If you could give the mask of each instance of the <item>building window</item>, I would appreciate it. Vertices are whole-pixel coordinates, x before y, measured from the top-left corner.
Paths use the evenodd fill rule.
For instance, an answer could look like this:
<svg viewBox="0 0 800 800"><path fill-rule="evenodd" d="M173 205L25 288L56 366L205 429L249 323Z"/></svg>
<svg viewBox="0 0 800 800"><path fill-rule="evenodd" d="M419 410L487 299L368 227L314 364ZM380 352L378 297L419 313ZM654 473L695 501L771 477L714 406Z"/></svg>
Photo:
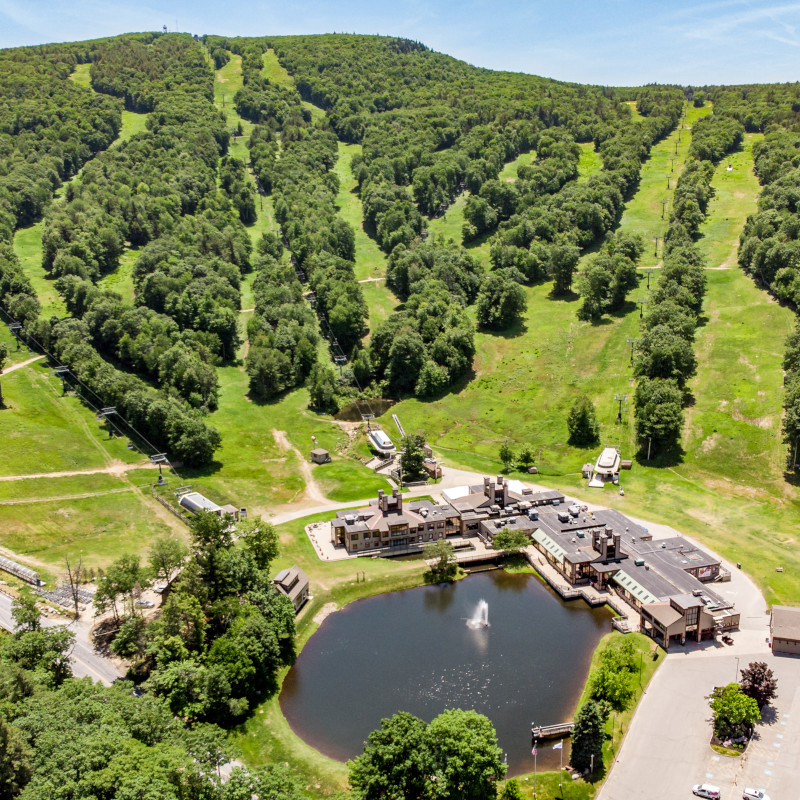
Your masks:
<svg viewBox="0 0 800 800"><path fill-rule="evenodd" d="M358 533L354 533L350 536L353 541L357 541L359 539L359 535Z"/></svg>
<svg viewBox="0 0 800 800"><path fill-rule="evenodd" d="M686 625L697 625L699 618L699 607L695 607L687 610L686 615Z"/></svg>

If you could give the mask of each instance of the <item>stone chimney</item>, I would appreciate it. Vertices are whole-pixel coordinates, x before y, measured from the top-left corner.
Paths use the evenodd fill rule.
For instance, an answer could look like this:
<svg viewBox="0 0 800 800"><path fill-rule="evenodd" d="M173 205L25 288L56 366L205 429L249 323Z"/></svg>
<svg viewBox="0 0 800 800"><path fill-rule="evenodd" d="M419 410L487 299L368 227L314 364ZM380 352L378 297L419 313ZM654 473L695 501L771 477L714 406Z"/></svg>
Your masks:
<svg viewBox="0 0 800 800"><path fill-rule="evenodd" d="M621 540L621 534L617 533L613 533L613 539L614 557L618 559L621 555L621 550L620 546Z"/></svg>
<svg viewBox="0 0 800 800"><path fill-rule="evenodd" d="M396 506L396 510L398 513L402 513L403 503L403 498L401 494L398 489L393 489L392 494Z"/></svg>
<svg viewBox="0 0 800 800"><path fill-rule="evenodd" d="M609 539L605 533L601 533L599 538L601 559L603 561L607 560L608 556L608 543Z"/></svg>
<svg viewBox="0 0 800 800"><path fill-rule="evenodd" d="M380 489L378 491L378 504L380 512L386 512L388 504L388 499L385 495L384 490Z"/></svg>
<svg viewBox="0 0 800 800"><path fill-rule="evenodd" d="M490 477L484 477L484 494L489 500L492 505L496 504L495 503L496 491L495 486Z"/></svg>

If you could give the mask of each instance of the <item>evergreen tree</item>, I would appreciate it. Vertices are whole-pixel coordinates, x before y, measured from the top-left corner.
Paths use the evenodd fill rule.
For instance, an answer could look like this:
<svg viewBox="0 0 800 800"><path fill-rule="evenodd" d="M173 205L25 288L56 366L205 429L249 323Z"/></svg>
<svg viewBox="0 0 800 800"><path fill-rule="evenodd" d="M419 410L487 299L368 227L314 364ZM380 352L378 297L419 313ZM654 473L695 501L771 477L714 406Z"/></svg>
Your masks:
<svg viewBox="0 0 800 800"><path fill-rule="evenodd" d="M567 425L569 433L569 443L579 447L589 447L598 443L600 436L600 427L596 417L595 406L587 396L581 395L574 401L567 418Z"/></svg>
<svg viewBox="0 0 800 800"><path fill-rule="evenodd" d="M590 769L593 763L595 772L603 767L602 754L602 749L605 738L604 728L606 716L600 703L593 700L587 700L580 708L577 713L572 734L571 764L576 771L583 772Z"/></svg>

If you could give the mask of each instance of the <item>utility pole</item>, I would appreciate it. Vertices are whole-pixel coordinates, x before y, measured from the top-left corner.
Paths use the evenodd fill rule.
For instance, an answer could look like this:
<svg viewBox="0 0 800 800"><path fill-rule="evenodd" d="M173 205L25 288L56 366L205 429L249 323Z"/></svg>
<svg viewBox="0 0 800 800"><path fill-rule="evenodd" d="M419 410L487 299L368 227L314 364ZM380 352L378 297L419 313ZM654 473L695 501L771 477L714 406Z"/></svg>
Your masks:
<svg viewBox="0 0 800 800"><path fill-rule="evenodd" d="M648 453L647 458L648 462L650 460L651 452L652 437L648 437Z"/></svg>
<svg viewBox="0 0 800 800"><path fill-rule="evenodd" d="M654 256L657 257L658 255L658 242L664 237L656 236L654 238Z"/></svg>

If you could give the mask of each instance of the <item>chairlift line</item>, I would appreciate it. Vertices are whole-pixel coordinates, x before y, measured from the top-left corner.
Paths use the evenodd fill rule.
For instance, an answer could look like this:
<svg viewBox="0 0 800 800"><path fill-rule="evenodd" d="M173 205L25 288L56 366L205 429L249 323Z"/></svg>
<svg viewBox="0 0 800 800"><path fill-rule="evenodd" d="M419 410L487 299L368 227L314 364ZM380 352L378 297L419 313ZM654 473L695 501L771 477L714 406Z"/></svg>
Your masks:
<svg viewBox="0 0 800 800"><path fill-rule="evenodd" d="M79 385L96 397L100 403L100 409L88 400L84 394L81 398L96 414L102 407L102 398L76 375L70 372L67 366L59 365L56 370L64 370L64 374L69 373ZM143 442L157 454L159 450L142 434L118 412L114 408L114 414ZM28 341L33 342L39 350L43 353L53 362L59 364L59 360L38 341L34 337L28 336ZM10 322L10 328L14 329L13 326L18 326L17 330L22 329L22 324L15 321L1 304L0 311ZM119 427L115 425L111 419L107 417L110 426L114 427L121 436L125 435ZM170 464L170 468L179 479L180 477L175 467ZM66 383L62 374L62 382Z"/></svg>

